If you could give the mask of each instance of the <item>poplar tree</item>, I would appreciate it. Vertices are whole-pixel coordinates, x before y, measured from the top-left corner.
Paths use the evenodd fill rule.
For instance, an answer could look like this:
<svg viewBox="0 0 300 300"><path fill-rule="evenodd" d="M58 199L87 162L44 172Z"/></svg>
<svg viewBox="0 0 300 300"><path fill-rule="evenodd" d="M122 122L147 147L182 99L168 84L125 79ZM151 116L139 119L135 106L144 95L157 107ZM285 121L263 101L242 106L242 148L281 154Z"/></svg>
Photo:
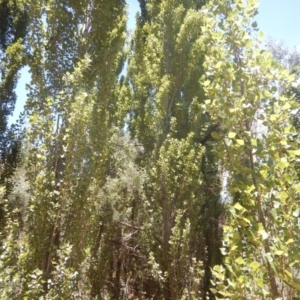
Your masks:
<svg viewBox="0 0 300 300"><path fill-rule="evenodd" d="M15 1L1 0L0 3L0 154L1 166L0 185L5 186L5 192L6 198L11 191L12 187L11 181L19 160L20 154L20 141L18 137L18 127L7 128L8 119L13 113L16 100L16 95L15 90L18 79L18 72L25 65L26 43L25 38L26 36L28 19L26 1ZM0 230L2 233L5 220L4 207L0 203Z"/></svg>
<svg viewBox="0 0 300 300"><path fill-rule="evenodd" d="M26 110L30 123L28 138L30 150L27 165L27 174L30 185L31 198L25 215L26 225L20 237L12 215L7 229L10 233L6 242L6 248L10 253L4 252L1 271L7 270L1 284L2 298L14 298L26 297L33 299L39 297L69 299L81 295L86 298L89 293L92 297L101 297L98 278L92 274L103 266L97 261L102 254L97 243L96 233L104 222L101 218L103 214L101 200L97 197L108 175L112 172L108 157L113 150L110 140L113 131L115 103L114 90L117 83L117 77L125 35L125 2L116 0L107 2L49 1L30 1L28 12L30 20L28 38L29 47L28 60L32 81L31 80ZM109 289L102 286L101 294L110 294ZM17 279L10 284L12 278ZM85 283L90 287L85 289Z"/></svg>
<svg viewBox="0 0 300 300"><path fill-rule="evenodd" d="M127 107L124 107L124 114L129 120L129 130L134 138L138 139L145 149L139 160L139 164L147 170L148 178L145 188L148 216L144 217L143 231L144 239L142 248L149 261L149 271L152 284L165 299L179 299L183 297L205 298L209 294L210 278L210 267L220 261L219 246L221 233L218 229L222 208L220 197L220 183L211 132L217 126L211 120L209 115L203 112L201 105L205 99L205 94L199 81L203 73L203 64L205 53L201 40L203 22L200 10L205 1L156 1L141 1L141 14L137 19L137 25L129 58Z"/></svg>
<svg viewBox="0 0 300 300"><path fill-rule="evenodd" d="M215 293L218 299L290 299L299 296L299 286L297 273L299 260L297 247L299 240L298 220L299 212L299 183L295 169L295 163L300 153L291 118L300 108L292 98L278 92L278 86L289 86L293 79L289 72L279 67L268 51L259 49L259 43L252 36L257 24L251 20L257 12L258 1L229 1L225 0L208 6L207 21L204 29L203 42L210 51L207 53L204 66L206 73L203 77L202 83L207 94L207 100L203 107L220 126L220 131L213 134L218 143L216 148L220 162L228 173L228 220L223 227L224 231L223 245L224 265L214 266L215 282ZM258 39L262 36L259 32Z"/></svg>
<svg viewBox="0 0 300 300"><path fill-rule="evenodd" d="M4 146L3 145L7 128L7 119L13 112L16 100L15 90L18 77L18 72L25 62L25 38L27 30L27 22L28 20L26 3L23 1L17 1L0 0L0 57L1 65L0 72L1 76L0 89L0 99L1 103L0 122L1 152L3 152Z"/></svg>

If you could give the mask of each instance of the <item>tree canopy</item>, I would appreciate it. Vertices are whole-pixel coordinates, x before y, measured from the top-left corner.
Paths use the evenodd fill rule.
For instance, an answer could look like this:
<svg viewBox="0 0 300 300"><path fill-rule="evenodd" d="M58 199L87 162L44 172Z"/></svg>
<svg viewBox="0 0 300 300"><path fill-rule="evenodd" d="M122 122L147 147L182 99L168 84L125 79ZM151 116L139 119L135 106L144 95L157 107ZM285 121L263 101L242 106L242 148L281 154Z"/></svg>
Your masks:
<svg viewBox="0 0 300 300"><path fill-rule="evenodd" d="M130 36L126 29L127 5L125 0L95 1L60 0L26 1L0 0L0 52L1 66L0 97L1 179L1 199L0 299L225 299L297 299L300 295L299 270L299 151L298 132L299 90L297 84L298 60L294 59L290 65L284 65L280 51L264 47L254 17L257 13L257 0L141 0L134 33ZM8 115L12 113L16 98L15 91L19 69L27 65L31 75L25 112L26 122L22 133L6 127Z"/></svg>

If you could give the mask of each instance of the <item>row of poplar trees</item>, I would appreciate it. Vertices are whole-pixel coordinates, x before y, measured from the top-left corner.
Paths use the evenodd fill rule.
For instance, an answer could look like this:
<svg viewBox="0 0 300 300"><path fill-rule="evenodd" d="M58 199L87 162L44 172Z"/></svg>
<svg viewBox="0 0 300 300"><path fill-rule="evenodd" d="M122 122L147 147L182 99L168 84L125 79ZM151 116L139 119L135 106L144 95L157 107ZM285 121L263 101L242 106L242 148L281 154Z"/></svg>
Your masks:
<svg viewBox="0 0 300 300"><path fill-rule="evenodd" d="M140 8L134 33L126 32L128 6L124 0L0 0L0 70L1 206L0 299L170 299L299 299L300 235L298 223L300 193L298 135L293 125L297 119L298 105L294 95L297 90L294 75L282 68L262 46L254 17L257 13L257 0L139 0ZM25 125L8 129L7 120L15 105L18 70L27 65L31 76L25 109Z"/></svg>

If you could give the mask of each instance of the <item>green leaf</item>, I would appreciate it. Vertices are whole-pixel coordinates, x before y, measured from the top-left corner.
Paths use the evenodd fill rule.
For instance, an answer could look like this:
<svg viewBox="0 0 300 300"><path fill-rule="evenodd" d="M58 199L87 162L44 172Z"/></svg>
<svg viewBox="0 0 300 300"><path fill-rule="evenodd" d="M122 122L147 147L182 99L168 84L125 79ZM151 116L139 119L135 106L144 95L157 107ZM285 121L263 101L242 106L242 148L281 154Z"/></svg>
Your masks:
<svg viewBox="0 0 300 300"><path fill-rule="evenodd" d="M255 139L251 139L251 142L252 146L257 146L257 140Z"/></svg>
<svg viewBox="0 0 300 300"><path fill-rule="evenodd" d="M258 35L258 39L262 39L264 36L264 34L261 30Z"/></svg>
<svg viewBox="0 0 300 300"><path fill-rule="evenodd" d="M285 161L280 161L277 165L280 169L284 169L288 167L289 166L289 162Z"/></svg>
<svg viewBox="0 0 300 300"><path fill-rule="evenodd" d="M291 184L293 183L294 179L294 178L291 174L287 173L283 175L285 176L284 177L287 182Z"/></svg>
<svg viewBox="0 0 300 300"><path fill-rule="evenodd" d="M286 242L284 243L287 245L288 245L292 243L294 243L294 239L290 239Z"/></svg>
<svg viewBox="0 0 300 300"><path fill-rule="evenodd" d="M285 201L288 197L288 194L284 191L282 191L279 195L279 200L280 198L281 202L285 204L287 202Z"/></svg>
<svg viewBox="0 0 300 300"><path fill-rule="evenodd" d="M212 132L211 135L214 139L219 140L220 139L220 135L216 132Z"/></svg>
<svg viewBox="0 0 300 300"><path fill-rule="evenodd" d="M238 145L243 146L244 144L244 140L238 139L236 141Z"/></svg>
<svg viewBox="0 0 300 300"><path fill-rule="evenodd" d="M243 219L246 223L251 224L251 221L247 218L243 218Z"/></svg>
<svg viewBox="0 0 300 300"><path fill-rule="evenodd" d="M216 64L215 68L216 66L216 69L220 69L223 65L223 63L224 62L220 61Z"/></svg>
<svg viewBox="0 0 300 300"><path fill-rule="evenodd" d="M254 272L261 266L260 263L256 262L258 261L254 261L248 266L250 266L253 272Z"/></svg>
<svg viewBox="0 0 300 300"><path fill-rule="evenodd" d="M254 279L256 283L260 288L264 288L264 284L263 280L259 278L256 278Z"/></svg>
<svg viewBox="0 0 300 300"><path fill-rule="evenodd" d="M284 272L291 280L293 278L292 274L287 270L284 270Z"/></svg>
<svg viewBox="0 0 300 300"><path fill-rule="evenodd" d="M299 194L300 190L300 184L299 183L295 185L294 186L294 187L297 193L298 192Z"/></svg>
<svg viewBox="0 0 300 300"><path fill-rule="evenodd" d="M205 81L201 84L205 87L209 86L211 82L209 81L211 80L207 80Z"/></svg>
<svg viewBox="0 0 300 300"><path fill-rule="evenodd" d="M243 258L242 257L238 257L236 260L236 261L239 265L243 265L245 263Z"/></svg>
<svg viewBox="0 0 300 300"><path fill-rule="evenodd" d="M244 207L242 206L237 202L234 206L235 209L240 210L244 210Z"/></svg>
<svg viewBox="0 0 300 300"><path fill-rule="evenodd" d="M228 137L229 138L233 139L234 137L235 139L236 133L234 132L229 132Z"/></svg>
<svg viewBox="0 0 300 300"><path fill-rule="evenodd" d="M268 170L264 170L266 169L262 170L261 169L260 173L265 179L268 175Z"/></svg>

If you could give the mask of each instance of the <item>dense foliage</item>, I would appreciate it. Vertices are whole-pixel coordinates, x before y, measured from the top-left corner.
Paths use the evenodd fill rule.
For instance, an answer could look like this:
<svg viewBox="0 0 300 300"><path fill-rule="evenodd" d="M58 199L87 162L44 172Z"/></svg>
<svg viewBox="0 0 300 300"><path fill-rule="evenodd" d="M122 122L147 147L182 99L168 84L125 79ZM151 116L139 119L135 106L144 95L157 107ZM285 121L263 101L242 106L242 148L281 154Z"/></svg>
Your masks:
<svg viewBox="0 0 300 300"><path fill-rule="evenodd" d="M20 134L20 128L15 124L11 129L7 125L8 117L13 113L16 101L16 95L15 90L18 79L18 71L25 65L26 51L26 44L25 39L27 32L28 19L26 1L15 1L1 0L0 3L0 161L1 167L0 180L0 184L6 187L5 197L7 197L12 188L12 176L15 171L20 158L20 151L21 143L19 138ZM0 203L0 231L3 231L3 226L5 226L5 218L4 207Z"/></svg>
<svg viewBox="0 0 300 300"><path fill-rule="evenodd" d="M300 296L299 271L299 184L298 101L298 89L293 73L298 72L296 59L289 70L285 70L279 57L263 49L254 17L258 8L257 0L139 0L141 11L136 18L136 29L131 37L126 30L126 4L125 0L95 1L81 1L73 0L23 1L1 0L0 5L1 71L0 96L2 107L0 134L7 136L6 120L14 105L18 70L25 64L29 67L31 76L25 112L28 124L23 135L11 130L12 142L1 149L1 154L16 152L1 163L1 177L2 220L0 274L0 299L296 299Z"/></svg>

